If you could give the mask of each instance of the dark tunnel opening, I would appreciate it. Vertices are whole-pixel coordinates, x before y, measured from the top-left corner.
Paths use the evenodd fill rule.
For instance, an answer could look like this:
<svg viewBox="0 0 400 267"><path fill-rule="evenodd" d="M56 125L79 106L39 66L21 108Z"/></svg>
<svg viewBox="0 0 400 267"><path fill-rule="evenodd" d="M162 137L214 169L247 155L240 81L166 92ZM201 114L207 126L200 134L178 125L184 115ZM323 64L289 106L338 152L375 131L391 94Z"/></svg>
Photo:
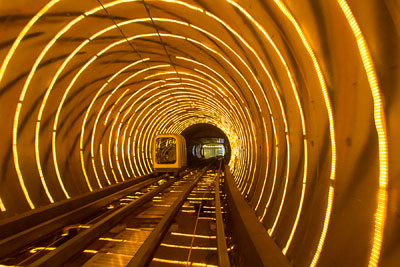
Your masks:
<svg viewBox="0 0 400 267"><path fill-rule="evenodd" d="M224 132L217 127L210 124L202 123L193 125L185 129L182 133L186 141L187 147L187 158L188 166L196 166L201 163L212 158L219 157L224 157L225 164L229 162L231 156L231 152L230 143L228 138Z"/></svg>

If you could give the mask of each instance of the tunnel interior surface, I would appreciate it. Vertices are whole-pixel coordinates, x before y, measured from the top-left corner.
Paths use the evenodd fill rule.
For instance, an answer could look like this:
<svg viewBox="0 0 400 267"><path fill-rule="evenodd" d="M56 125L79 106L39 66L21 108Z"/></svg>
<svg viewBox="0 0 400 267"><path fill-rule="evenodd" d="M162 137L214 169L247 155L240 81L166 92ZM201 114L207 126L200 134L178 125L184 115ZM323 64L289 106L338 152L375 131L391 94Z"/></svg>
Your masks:
<svg viewBox="0 0 400 267"><path fill-rule="evenodd" d="M328 0L324 1L250 0L18 0L0 2L0 218L5 220L115 185L153 172L152 143L158 134L182 134L188 142L189 161L196 162L202 156L221 153L223 144L224 156L236 185L261 224L286 258L295 266L398 266L400 261L400 137L400 6L397 0Z"/></svg>
<svg viewBox="0 0 400 267"><path fill-rule="evenodd" d="M229 163L230 159L230 143L228 138L223 131L212 125L202 123L204 124L196 124L191 126L184 130L181 134L185 137L186 141L187 149L187 159L189 165L198 165L202 160L219 157L224 157L224 162Z"/></svg>

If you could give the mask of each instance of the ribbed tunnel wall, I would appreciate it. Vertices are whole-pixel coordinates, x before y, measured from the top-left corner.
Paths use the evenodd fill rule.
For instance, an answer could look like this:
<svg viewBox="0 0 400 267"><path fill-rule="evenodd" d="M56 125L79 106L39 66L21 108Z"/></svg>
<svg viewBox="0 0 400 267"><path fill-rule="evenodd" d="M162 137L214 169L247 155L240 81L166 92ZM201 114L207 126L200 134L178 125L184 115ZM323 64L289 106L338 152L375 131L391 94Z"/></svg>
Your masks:
<svg viewBox="0 0 400 267"><path fill-rule="evenodd" d="M150 143L158 133L180 133L193 124L208 123L221 129L229 139L232 151L229 165L240 189L273 239L295 266L397 266L400 261L399 242L399 139L399 55L400 15L398 2L393 0L349 1L342 0L316 1L174 1L132 1L83 1L69 0L33 1L20 0L0 2L0 110L1 139L0 196L1 217L7 217L151 172Z"/></svg>

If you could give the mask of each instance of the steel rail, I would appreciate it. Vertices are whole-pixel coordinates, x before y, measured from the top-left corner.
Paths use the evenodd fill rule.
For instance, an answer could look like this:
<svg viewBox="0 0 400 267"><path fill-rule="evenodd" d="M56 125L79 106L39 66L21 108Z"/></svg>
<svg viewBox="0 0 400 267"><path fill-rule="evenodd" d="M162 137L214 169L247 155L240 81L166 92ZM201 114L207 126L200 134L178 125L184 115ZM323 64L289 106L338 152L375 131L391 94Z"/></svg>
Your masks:
<svg viewBox="0 0 400 267"><path fill-rule="evenodd" d="M222 216L221 208L220 193L220 188L219 184L220 184L221 169L223 160L221 160L217 176L216 175L215 186L215 209L216 223L216 227L217 233L216 231L217 241L218 263L219 266L224 267L229 267L230 263L227 248L225 235L224 224Z"/></svg>
<svg viewBox="0 0 400 267"><path fill-rule="evenodd" d="M133 192L148 186L165 177L161 176L156 178L152 178L134 185L92 202L53 218L44 222L1 240L0 241L0 258L3 258L14 253L19 251L28 245L34 242L42 239L46 237L65 226L76 223L85 218L97 212L108 204L121 198Z"/></svg>
<svg viewBox="0 0 400 267"><path fill-rule="evenodd" d="M73 256L82 251L89 245L114 226L124 218L150 200L156 195L172 185L178 179L171 179L169 181L156 188L140 197L126 206L110 214L86 230L85 230L52 251L34 262L29 266L50 266L54 267L61 266Z"/></svg>
<svg viewBox="0 0 400 267"><path fill-rule="evenodd" d="M154 177L153 173L128 180L99 189L95 191L86 193L70 199L67 199L39 208L8 218L0 220L0 240L18 233L52 218L58 216L92 202L139 183L151 178Z"/></svg>
<svg viewBox="0 0 400 267"><path fill-rule="evenodd" d="M193 181L183 192L167 211L167 212L136 253L127 266L130 267L139 267L148 266L148 262L151 260L154 253L162 239L172 223L176 215L188 196L191 192L197 183L202 177L209 167L210 165L203 168L197 175Z"/></svg>

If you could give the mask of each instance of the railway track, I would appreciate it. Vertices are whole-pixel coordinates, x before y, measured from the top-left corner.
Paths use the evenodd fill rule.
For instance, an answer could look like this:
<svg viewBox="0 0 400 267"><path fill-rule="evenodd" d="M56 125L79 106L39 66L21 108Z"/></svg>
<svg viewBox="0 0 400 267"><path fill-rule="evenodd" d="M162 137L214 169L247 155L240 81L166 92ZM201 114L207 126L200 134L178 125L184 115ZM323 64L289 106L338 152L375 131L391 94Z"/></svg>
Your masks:
<svg viewBox="0 0 400 267"><path fill-rule="evenodd" d="M71 199L59 202L24 214L0 221L0 266L83 266L87 267L118 266L246 266L291 266L290 261L284 255L259 221L254 212L239 191L227 165L223 167L221 161L202 168L185 171L176 177L166 175L160 176L149 175L127 181Z"/></svg>
<svg viewBox="0 0 400 267"><path fill-rule="evenodd" d="M219 257L217 252L219 243L225 244L225 235L223 231L223 221L219 222L219 230L222 241L217 238L217 221L216 214L222 218L220 209L216 209L215 198L219 191L215 190L216 182L218 187L221 173L221 163L219 168L211 165L198 170L189 171L176 178L168 176L148 177L140 178L136 182L90 200L80 199L81 205L68 211L68 206L73 206L72 202L66 205L68 212L56 213L52 208L42 212L42 216L49 218L15 233L11 233L0 241L0 264L7 265L32 266L165 266L173 264L218 266ZM9 222L3 222L4 227L12 224ZM226 246L223 250L228 261ZM40 217L29 214L30 218ZM46 213L55 213L53 217Z"/></svg>

